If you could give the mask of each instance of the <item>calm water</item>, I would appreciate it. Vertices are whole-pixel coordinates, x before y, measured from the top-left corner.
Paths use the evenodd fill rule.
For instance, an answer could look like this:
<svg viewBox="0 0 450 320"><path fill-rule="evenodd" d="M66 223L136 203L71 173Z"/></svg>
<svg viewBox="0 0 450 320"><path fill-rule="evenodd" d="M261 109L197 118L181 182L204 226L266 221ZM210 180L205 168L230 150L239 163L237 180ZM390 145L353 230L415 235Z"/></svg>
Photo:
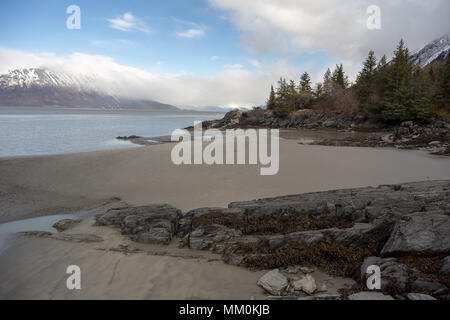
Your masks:
<svg viewBox="0 0 450 320"><path fill-rule="evenodd" d="M166 112L134 111L94 110L43 109L18 108L0 108L0 157L49 154L57 154L132 147L137 147L130 142L116 140L116 136L124 136L135 135L147 137L169 135L176 129L194 125L194 121L202 121L216 119L223 117L222 113Z"/></svg>

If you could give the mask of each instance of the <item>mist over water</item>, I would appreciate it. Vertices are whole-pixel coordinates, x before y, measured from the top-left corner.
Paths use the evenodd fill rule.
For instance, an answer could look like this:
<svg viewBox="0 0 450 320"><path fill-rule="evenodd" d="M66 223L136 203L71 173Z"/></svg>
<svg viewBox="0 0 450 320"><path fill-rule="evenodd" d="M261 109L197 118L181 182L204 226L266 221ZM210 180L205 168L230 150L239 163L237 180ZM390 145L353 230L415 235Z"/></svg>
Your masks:
<svg viewBox="0 0 450 320"><path fill-rule="evenodd" d="M68 109L0 108L0 157L69 153L135 147L131 142L115 140L116 136L127 136L134 135L149 137L169 135L176 129L191 126L197 121L213 120L223 117L223 113L177 112L143 111L133 110L84 110Z"/></svg>

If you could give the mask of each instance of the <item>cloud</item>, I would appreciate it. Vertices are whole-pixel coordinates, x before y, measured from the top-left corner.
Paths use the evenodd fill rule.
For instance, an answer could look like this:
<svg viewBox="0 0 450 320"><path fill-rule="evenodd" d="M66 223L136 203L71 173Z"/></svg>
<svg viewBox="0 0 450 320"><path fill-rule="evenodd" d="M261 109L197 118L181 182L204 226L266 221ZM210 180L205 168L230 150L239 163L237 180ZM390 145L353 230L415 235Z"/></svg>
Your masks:
<svg viewBox="0 0 450 320"><path fill-rule="evenodd" d="M200 38L204 36L205 35L205 31L202 29L198 28L196 29L188 29L183 31L177 32L176 31L176 35L179 37L186 38Z"/></svg>
<svg viewBox="0 0 450 320"><path fill-rule="evenodd" d="M118 63L112 58L107 56L76 53L66 56L61 56L50 53L29 53L0 47L0 75L10 70L37 67L46 68L63 76L69 75L82 87L89 89L101 90L110 94L138 99L151 99L183 107L202 106L218 106L222 107L239 106L251 106L263 104L267 98L270 87L281 75L286 76L300 74L294 68L290 68L283 62L276 63L268 66L268 72L257 71L253 72L241 69L227 69L210 76L203 76L181 73L168 73L154 72L124 65ZM290 73L285 73L287 69Z"/></svg>
<svg viewBox="0 0 450 320"><path fill-rule="evenodd" d="M179 26L177 26L177 30L175 33L178 37L190 39L197 38L202 38L205 36L206 32L206 26L193 22L181 20L179 19L174 19L175 23Z"/></svg>
<svg viewBox="0 0 450 320"><path fill-rule="evenodd" d="M450 20L447 15L450 10L450 0L431 0L427 1L413 0L361 0L357 1L339 0L281 0L277 1L269 0L248 1L236 0L208 0L213 6L227 13L229 18L238 28L242 33L242 42L247 49L255 54L259 54L276 51L285 55L297 54L310 51L324 50L331 56L354 61L358 61L373 48L379 56L385 53L389 55L394 49L400 38L404 38L411 49L415 49L444 34L450 30ZM381 8L382 30L369 30L366 25L369 15L365 12L370 5L377 5Z"/></svg>
<svg viewBox="0 0 450 320"><path fill-rule="evenodd" d="M211 59L211 61L216 61L220 59L220 57L218 56L212 56Z"/></svg>
<svg viewBox="0 0 450 320"><path fill-rule="evenodd" d="M255 59L249 61L251 65L255 67L255 68L262 69L263 67L259 61Z"/></svg>
<svg viewBox="0 0 450 320"><path fill-rule="evenodd" d="M239 64L228 64L223 66L225 67L223 68L228 69L242 69L244 68L243 65Z"/></svg>
<svg viewBox="0 0 450 320"><path fill-rule="evenodd" d="M126 12L128 13L124 13L122 17L119 17L111 19L106 20L110 23L110 27L114 29L127 32L136 31L140 31L146 33L151 33L151 29L141 20L135 17L134 16L131 12Z"/></svg>

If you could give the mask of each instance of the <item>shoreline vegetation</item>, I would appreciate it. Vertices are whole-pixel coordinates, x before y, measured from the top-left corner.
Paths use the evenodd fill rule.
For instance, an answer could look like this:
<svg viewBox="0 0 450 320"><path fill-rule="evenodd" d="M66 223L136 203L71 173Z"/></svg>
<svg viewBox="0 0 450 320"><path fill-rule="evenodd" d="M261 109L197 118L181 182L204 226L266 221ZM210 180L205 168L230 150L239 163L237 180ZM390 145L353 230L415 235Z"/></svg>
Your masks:
<svg viewBox="0 0 450 320"><path fill-rule="evenodd" d="M404 149L423 149L437 155L450 155L450 55L443 61L437 60L423 69L411 63L408 49L401 40L392 60L388 62L385 55L377 62L374 52L370 52L355 83L350 83L341 63L333 72L328 69L322 82L313 87L309 74L303 72L298 85L292 80L280 79L277 88L271 88L266 110L256 107L248 112L236 110L230 112L221 120L204 122L205 128L215 128L223 130L237 128L270 128L324 130L332 130L343 132L371 133L367 135L346 136L343 140L338 136L311 142L317 145L363 147L394 147Z"/></svg>
<svg viewBox="0 0 450 320"><path fill-rule="evenodd" d="M350 83L342 64L337 65L333 73L329 68L325 73L322 82L318 83L313 87L310 76L307 72L303 73L298 84L294 81L280 78L276 91L272 86L266 108L278 116L287 116L298 110L311 109L326 114L332 113L350 116L364 117L384 122L388 124L397 124L407 121L426 123L438 118L449 119L450 113L450 54L444 59L439 59L422 69L411 62L409 51L402 39L396 49L392 60L388 61L386 55L377 61L374 51L370 51L354 83Z"/></svg>

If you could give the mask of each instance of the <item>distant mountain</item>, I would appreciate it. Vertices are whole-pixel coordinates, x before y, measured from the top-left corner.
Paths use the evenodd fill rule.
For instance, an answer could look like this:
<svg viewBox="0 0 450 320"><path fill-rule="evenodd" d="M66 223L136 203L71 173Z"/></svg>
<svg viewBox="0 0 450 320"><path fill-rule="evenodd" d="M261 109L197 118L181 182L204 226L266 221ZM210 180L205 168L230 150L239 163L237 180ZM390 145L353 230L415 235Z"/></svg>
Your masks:
<svg viewBox="0 0 450 320"><path fill-rule="evenodd" d="M438 60L444 60L449 53L450 49L450 32L445 35L431 42L421 49L416 51L412 53L410 58L413 63L422 67L425 67L430 64Z"/></svg>
<svg viewBox="0 0 450 320"><path fill-rule="evenodd" d="M212 112L228 112L232 110L232 108L223 108L216 106L207 106L203 107L194 107L189 109L197 111Z"/></svg>
<svg viewBox="0 0 450 320"><path fill-rule="evenodd" d="M8 74L0 75L0 106L13 106L34 107L55 106L79 108L122 109L136 109L160 111L167 110L179 110L177 107L150 100L138 100L117 96L102 92L99 88L92 87L92 84L96 82L87 77L78 77L65 73L56 73L45 69L31 68L30 69L16 70L10 71Z"/></svg>

